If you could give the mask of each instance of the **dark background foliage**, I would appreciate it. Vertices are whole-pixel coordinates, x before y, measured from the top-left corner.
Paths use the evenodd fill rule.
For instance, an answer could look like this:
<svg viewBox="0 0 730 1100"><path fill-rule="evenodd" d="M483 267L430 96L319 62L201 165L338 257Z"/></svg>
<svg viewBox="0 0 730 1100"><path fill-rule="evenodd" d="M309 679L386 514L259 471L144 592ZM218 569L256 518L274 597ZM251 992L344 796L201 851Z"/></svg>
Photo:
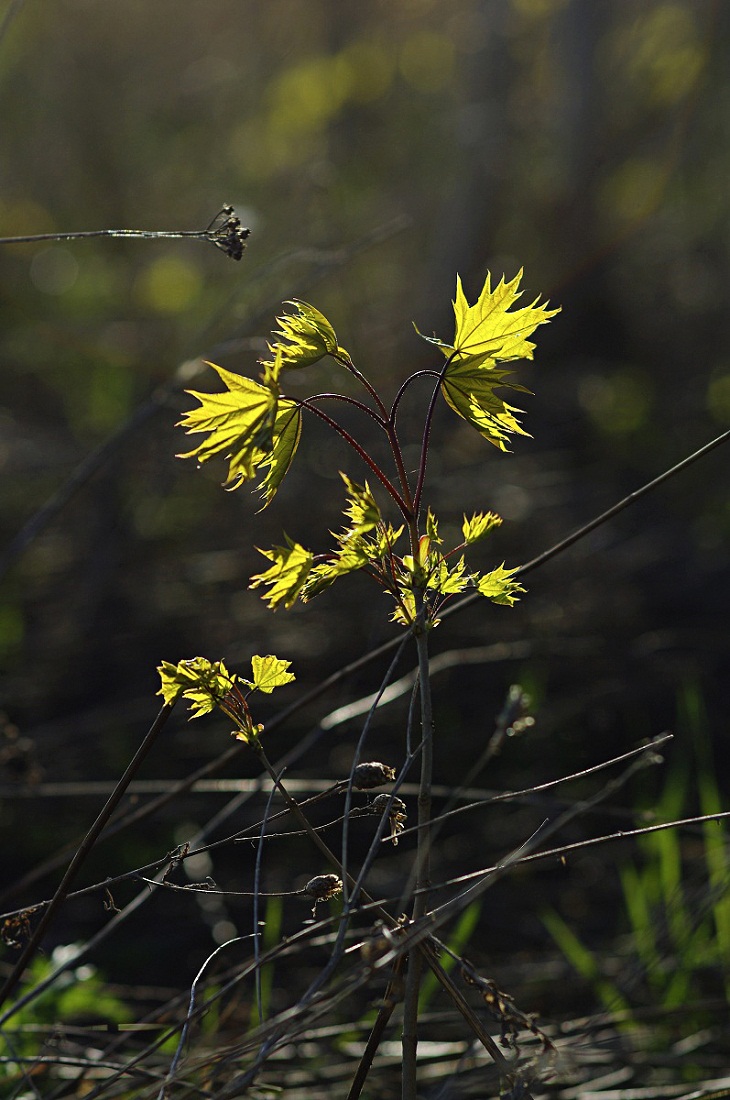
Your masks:
<svg viewBox="0 0 730 1100"><path fill-rule="evenodd" d="M728 126L730 10L714 0L365 0L332 4L316 0L208 0L204 3L61 0L20 6L0 45L0 233L6 235L116 227L196 229L229 200L253 233L240 265L200 242L93 241L3 246L0 255L0 528L5 546L92 452L108 443L90 477L5 571L0 612L5 738L3 879L7 885L87 825L98 803L91 796L41 801L33 784L117 777L155 712L156 664L200 653L243 668L254 651L292 658L302 689L394 633L364 578L342 582L307 608L272 616L246 585L262 561L255 551L287 534L325 549L342 498L337 469L351 461L337 440L307 421L300 455L273 506L261 516L249 492L222 493L223 467L198 469L174 458L187 444L175 422L192 401L181 392L203 358L252 375L282 299L304 297L324 311L358 364L389 397L406 374L433 361L409 322L449 338L455 271L474 298L487 270L511 277L524 266L527 297L545 294L564 311L539 336L535 363L520 366L531 438L516 440L513 455L500 455L442 408L436 418L428 497L444 523L470 510L495 508L507 522L484 548L481 565L524 562L727 427L730 419ZM536 731L508 747L484 781L493 786L521 787L587 765L669 727L677 730L677 692L688 682L704 696L717 763L726 763L729 586L727 456L721 449L529 578L530 592L514 611L481 604L445 623L433 636L434 652L503 641L514 646L501 661L460 667L436 679L438 783L456 783L488 736L510 682L520 682L534 695ZM221 807L221 796L193 795L152 827L96 857L89 873L100 877L160 855ZM211 933L158 937L141 918L135 953L123 961L139 978L188 981ZM226 748L227 730L215 720L186 725L181 717L145 772L164 781L186 774ZM442 870L476 865L523 838L545 815L544 807L444 840ZM570 881L544 882L595 935L612 926L612 879L587 860ZM526 951L545 944L530 901L537 879L511 885L487 918L488 942L513 948L518 923ZM376 688L378 670L370 667L272 736L272 757L291 747L326 710ZM303 768L311 776L347 774L354 728L333 731ZM398 764L403 709L377 720L373 753ZM58 938L84 935L107 919L97 898L69 912ZM325 366L293 380L294 393L329 388ZM417 425L427 395L414 390L402 421L404 436ZM167 898L160 927L182 919L179 901ZM12 904L34 900L47 884L17 895ZM233 883L238 870L229 863L215 871ZM227 773L254 774L243 757Z"/></svg>

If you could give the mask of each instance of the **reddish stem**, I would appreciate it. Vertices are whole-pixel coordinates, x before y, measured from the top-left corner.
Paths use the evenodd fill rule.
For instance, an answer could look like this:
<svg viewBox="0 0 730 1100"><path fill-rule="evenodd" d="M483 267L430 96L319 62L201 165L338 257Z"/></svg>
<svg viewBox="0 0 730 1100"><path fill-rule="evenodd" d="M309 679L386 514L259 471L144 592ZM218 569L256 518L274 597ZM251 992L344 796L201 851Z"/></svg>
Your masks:
<svg viewBox="0 0 730 1100"><path fill-rule="evenodd" d="M407 523L412 523L412 510L385 473L350 433L324 411L315 405L310 404L311 399L299 401L300 408L305 408L312 412L325 422L343 438L366 464L381 483L397 505ZM340 395L317 395L321 397L337 397ZM376 415L370 410L371 414L379 420Z"/></svg>
<svg viewBox="0 0 730 1100"><path fill-rule="evenodd" d="M445 373L457 354L456 349L449 357L438 375L438 382L433 391L424 423L424 429L417 485L414 497L414 515L418 516L425 477L431 428L436 402Z"/></svg>

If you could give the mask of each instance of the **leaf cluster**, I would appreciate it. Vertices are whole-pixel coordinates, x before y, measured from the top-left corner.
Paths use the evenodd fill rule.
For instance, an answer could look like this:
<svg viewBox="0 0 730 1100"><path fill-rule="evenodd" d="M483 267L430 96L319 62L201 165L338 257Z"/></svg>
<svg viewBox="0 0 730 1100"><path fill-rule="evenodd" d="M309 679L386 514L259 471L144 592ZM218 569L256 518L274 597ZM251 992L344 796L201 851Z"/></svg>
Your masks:
<svg viewBox="0 0 730 1100"><path fill-rule="evenodd" d="M267 694L295 680L294 674L288 671L291 662L269 655L264 657L256 655L251 658L252 678L248 679L229 672L223 660L212 662L202 657L182 660L175 664L165 661L157 668L162 682L158 693L167 705L172 705L182 698L188 702L191 712L191 719L198 718L218 708L236 723L234 734L239 740L255 740L264 728L261 724L254 725L247 700L249 695L256 690ZM242 693L241 685L248 690Z"/></svg>
<svg viewBox="0 0 730 1100"><path fill-rule="evenodd" d="M200 404L180 421L189 434L203 434L205 439L183 457L194 457L201 463L219 454L229 462L225 487L232 489L258 477L265 508L272 500L292 462L300 440L304 410L317 415L337 431L371 469L400 512L404 523L394 526L385 519L368 482L361 486L342 473L346 491L345 526L335 537L333 551L318 556L287 536L284 545L260 551L271 564L252 578L251 588L263 587L269 608L290 607L298 600L305 602L346 574L360 569L370 574L395 601L394 621L413 626L420 590L431 624L444 600L471 587L495 603L512 605L523 588L504 564L483 575L468 569L462 551L502 522L493 512L478 513L463 523L463 543L444 553L435 516L427 509L425 532L420 529L421 499L435 398L439 390L450 408L502 452L512 434L527 435L516 417L520 410L507 403L497 390L528 391L514 381L505 363L532 358L535 346L528 337L558 313L536 299L530 305L516 309L522 272L508 283L504 278L493 288L489 274L476 302L470 306L458 276L454 303L455 331L452 343L425 336L447 359L441 370L414 374L403 383L390 411L340 343L332 325L318 309L297 299L286 303L293 310L277 318L278 328L269 344L258 382L212 365L227 389L222 393L191 392ZM426 419L417 483L414 488L404 466L396 424L397 407L408 386L423 374L436 378L434 394ZM282 396L281 381L287 371L308 367L327 356L364 386L375 407L338 394L315 395L302 401ZM322 399L334 397L360 408L373 418L388 438L396 473L393 480L348 432L319 407ZM408 553L395 548L404 533L409 539Z"/></svg>
<svg viewBox="0 0 730 1100"><path fill-rule="evenodd" d="M292 305L296 312L277 318L279 330L268 345L270 356L261 360L262 373L258 382L210 364L226 387L224 394L187 391L199 401L199 407L186 413L180 423L191 434L203 433L208 437L195 448L179 457L196 459L201 463L220 454L228 460L228 473L224 484L226 488L235 489L261 475L260 491L266 508L275 495L292 462L300 441L302 425L301 404L281 396L279 383L282 372L312 365L327 355L342 363L350 363L348 353L339 346L332 326L318 310L306 303L295 300L284 304Z"/></svg>
<svg viewBox="0 0 730 1100"><path fill-rule="evenodd" d="M287 546L260 551L272 564L268 569L252 578L251 588L262 586L267 589L265 597L270 608L290 607L298 600L305 603L328 587L340 576L361 569L367 572L395 602L392 621L411 627L416 621L416 590L423 591L428 607L427 619L432 626L438 622L436 615L447 599L471 588L495 602L511 606L524 589L514 578L515 571L501 566L485 574L468 570L462 550L482 539L503 521L494 512L476 513L470 519L464 516L462 527L463 541L447 553L443 551L436 517L428 510L426 522L427 533L420 537L415 554L399 554L396 549L405 527L395 528L385 520L368 485L359 486L343 474L347 501L344 513L351 523L335 536L337 547L320 559L297 543L287 539Z"/></svg>

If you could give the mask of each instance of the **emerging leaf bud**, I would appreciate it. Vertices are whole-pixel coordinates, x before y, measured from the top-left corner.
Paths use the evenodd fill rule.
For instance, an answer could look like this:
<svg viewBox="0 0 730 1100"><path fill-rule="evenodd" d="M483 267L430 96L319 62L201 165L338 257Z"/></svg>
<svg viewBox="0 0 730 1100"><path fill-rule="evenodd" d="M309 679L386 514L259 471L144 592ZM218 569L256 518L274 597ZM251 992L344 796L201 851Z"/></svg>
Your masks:
<svg viewBox="0 0 730 1100"><path fill-rule="evenodd" d="M368 790L393 781L395 777L395 769L380 762L362 762L354 769L353 778L353 788L360 790Z"/></svg>

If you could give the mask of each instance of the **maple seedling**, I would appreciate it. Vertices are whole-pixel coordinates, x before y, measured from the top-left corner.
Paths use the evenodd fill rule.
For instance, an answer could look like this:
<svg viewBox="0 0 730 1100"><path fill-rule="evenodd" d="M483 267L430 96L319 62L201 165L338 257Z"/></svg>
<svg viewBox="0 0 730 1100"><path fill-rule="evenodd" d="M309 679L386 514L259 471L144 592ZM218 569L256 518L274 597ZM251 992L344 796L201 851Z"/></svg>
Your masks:
<svg viewBox="0 0 730 1100"><path fill-rule="evenodd" d="M492 510L464 514L459 544L445 549L436 515L422 504L432 424L439 392L452 410L502 453L513 435L527 435L518 418L523 411L505 401L503 392L529 393L513 379L510 363L533 359L532 333L559 312L538 299L518 309L522 270L509 283L503 278L493 289L489 275L474 305L469 304L458 276L454 303L455 329L452 343L415 331L439 353L439 365L406 376L388 408L379 392L339 343L333 326L317 308L296 299L286 303L256 381L211 364L226 388L217 394L189 391L199 404L180 421L189 435L205 437L184 456L201 464L218 455L229 464L224 486L231 490L257 480L264 508L270 504L294 460L300 442L304 413L318 417L343 438L374 480L374 486L399 516L396 525L386 518L368 480L360 484L341 471L345 491L344 524L331 551L319 555L287 536L283 545L261 550L269 565L251 579L251 588L261 588L271 610L307 602L348 573L360 570L369 575L392 600L391 620L412 632L418 652L421 730L421 772L418 805L418 842L411 891L411 923L426 916L428 904L433 733L427 637L445 603L470 588L495 604L511 606L525 590L504 562L483 573L468 567L465 552L503 522ZM253 657L253 679L239 681L220 661L212 663L202 658L161 666L162 694L167 703L184 696L197 717L217 707L236 723L235 735L255 747L266 764L259 738L262 727L254 724L242 689L268 691L293 679L288 662L272 657ZM344 393L321 393L302 398L285 396L282 386L288 372L303 369L327 357L362 386L363 400ZM418 467L413 475L406 470L397 422L399 407L413 382L424 378L432 380L432 391L423 422ZM409 956L404 998L403 1096L415 1097L415 1059L421 953ZM363 412L386 437L393 466L388 470L328 410L338 401Z"/></svg>

